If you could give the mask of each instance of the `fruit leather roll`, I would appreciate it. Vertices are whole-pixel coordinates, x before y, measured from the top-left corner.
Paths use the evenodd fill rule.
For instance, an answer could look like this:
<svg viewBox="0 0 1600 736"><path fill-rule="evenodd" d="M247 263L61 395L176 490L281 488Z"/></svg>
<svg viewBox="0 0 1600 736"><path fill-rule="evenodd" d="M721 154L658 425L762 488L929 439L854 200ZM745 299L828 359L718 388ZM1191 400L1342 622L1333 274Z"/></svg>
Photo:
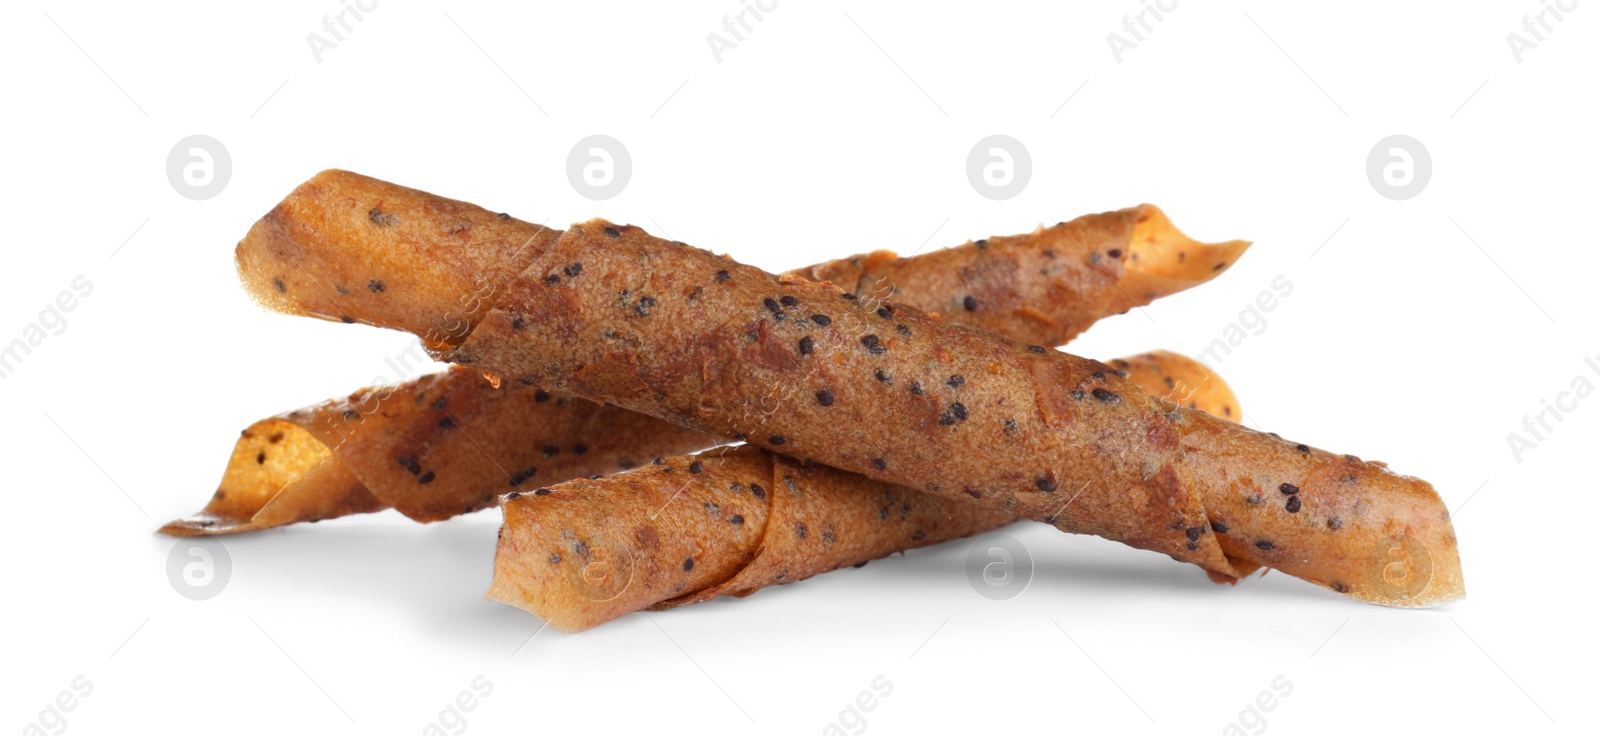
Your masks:
<svg viewBox="0 0 1600 736"><path fill-rule="evenodd" d="M241 431L217 488L204 510L165 524L159 531L176 536L232 534L393 508L417 522L434 522L493 505L499 496L528 484L544 485L637 467L654 457L678 455L722 444L723 439L641 414L550 392L516 381L497 389L475 371L458 366L397 385L364 388L346 396L260 420ZM1229 388L1201 364L1175 353L1159 351L1115 361L1137 367L1132 377L1154 394L1194 405L1219 416L1237 410Z"/></svg>
<svg viewBox="0 0 1600 736"><path fill-rule="evenodd" d="M260 420L241 432L215 494L202 512L168 523L159 531L176 536L227 534L394 508L415 521L432 522L494 505L500 495L526 485L550 483L641 466L657 455L691 452L720 444L720 438L629 411L516 383L495 391L478 372L457 367L395 385L362 389L347 396Z"/></svg>
<svg viewBox="0 0 1600 736"><path fill-rule="evenodd" d="M1015 521L1006 510L955 499L936 499L917 490L872 480L817 464L801 462L748 445L663 460L649 467L592 480L576 480L546 488L509 494L502 501L504 517L489 598L527 610L561 631L583 630L634 611L688 604L727 594L743 596L763 587L795 581L904 550L966 536Z"/></svg>
<svg viewBox="0 0 1600 736"><path fill-rule="evenodd" d="M892 553L980 533L1016 520L1010 513L968 497L944 498L746 446L706 451L696 456L661 458L635 471L509 493L501 500L505 517L498 544L490 598L530 611L561 631L582 630L637 610L670 608L726 595L746 596L765 586L788 583L847 566L859 566ZM1132 376L1168 401L1190 403L1214 415L1239 408L1228 386L1195 361L1164 351L1112 361L1137 367Z"/></svg>
<svg viewBox="0 0 1600 736"><path fill-rule="evenodd" d="M521 475L546 483L627 468L637 458L686 453L719 444L721 440L647 417L580 404L568 412L569 398L513 381L498 398L493 386L462 371L393 387L369 387L339 399L274 417L243 431L212 500L203 511L162 527L167 534L228 534L395 507L414 520L428 522L481 508ZM515 273L561 233L471 205L335 169L306 182L257 224L240 248L240 271L257 297L279 309L290 308L342 321L362 314L363 321L416 331L428 345L445 345L465 335ZM1149 205L1065 222L1053 233L990 239L910 258L897 258L885 251L812 266L794 273L817 277L848 275L869 299L888 291L906 303L924 306L964 301L975 292L988 304L952 316L974 325L1055 345L1125 306L1111 295L1133 290L1153 298L1208 280L1219 270L1194 263L1236 259L1247 243L1204 244L1181 235L1159 211ZM430 455L485 458L488 467L453 472L410 487L400 475L370 490L358 479L396 475L380 456L397 461L418 453L395 447L402 439ZM386 401L390 395L411 396L436 391L435 400L484 408L465 431L451 433L428 425L446 418ZM592 430L640 444L582 458L559 453L600 447ZM323 254L334 248L371 251L354 263L310 256L302 242ZM1083 248L1113 254L1098 265L1065 256ZM322 427L332 443L324 443L300 425ZM445 309L422 314L419 305L441 303ZM362 268L388 275L363 278ZM576 426L586 434L561 436Z"/></svg>
<svg viewBox="0 0 1600 736"><path fill-rule="evenodd" d="M1461 597L1463 589L1454 533L1439 497L1425 481L1391 472L1384 465L1291 442L1147 396L1112 366L958 325L899 303L868 300L829 284L776 276L630 226L595 220L573 226L533 256L514 280L492 283L492 306L461 336L435 346L436 355L451 362L646 413L668 421L891 483L952 497L964 496L1073 532L1095 534L1198 565L1219 579L1238 578L1242 563L1275 568L1358 599L1395 606L1434 605ZM270 307L313 314L317 295L303 288L264 290L262 286L294 268L340 272L365 282L413 269L403 248L384 248L381 260L366 251L385 241L329 241L312 232L288 245L266 233L240 243L241 274ZM456 295L420 291L349 305L341 319L379 324L400 313L431 323L457 313ZM395 226L398 222L368 213L371 229Z"/></svg>
<svg viewBox="0 0 1600 736"><path fill-rule="evenodd" d="M1066 531L1102 536L1198 565L1219 578L1239 577L1233 559L1281 570L1362 600L1398 606L1434 605L1461 597L1462 587L1454 533L1443 504L1427 482L1391 472L1384 465L1309 447L1148 397L1112 366L983 332L893 302L869 303L833 286L777 277L704 251L653 237L635 227L596 220L571 227L504 292L460 346L439 352L446 360L624 407L878 480L952 497L968 496L1028 519L1047 521ZM1393 574L1395 553L1426 567L1426 577Z"/></svg>
<svg viewBox="0 0 1600 736"><path fill-rule="evenodd" d="M1146 205L1082 217L1023 235L994 237L907 258L882 250L790 272L814 281L828 281L858 296L904 303L944 315L948 321L965 324L1033 344L1061 346L1105 316L1118 314L1205 282L1230 267L1248 247L1247 241L1204 244L1182 235L1158 207Z"/></svg>
<svg viewBox="0 0 1600 736"><path fill-rule="evenodd" d="M524 267L546 254L562 232L459 201L345 171L327 169L301 185L254 225L235 253L242 283L258 302L276 311L414 332L432 347L459 342ZM888 299L943 313L947 320L989 330L1033 345L1060 346L1096 321L1211 280L1234 263L1250 245L1244 241L1202 243L1183 234L1153 205L1083 216L1023 235L988 238L903 259L886 250L819 264L785 274L786 279L829 281L868 303ZM559 269L543 277L564 277Z"/></svg>

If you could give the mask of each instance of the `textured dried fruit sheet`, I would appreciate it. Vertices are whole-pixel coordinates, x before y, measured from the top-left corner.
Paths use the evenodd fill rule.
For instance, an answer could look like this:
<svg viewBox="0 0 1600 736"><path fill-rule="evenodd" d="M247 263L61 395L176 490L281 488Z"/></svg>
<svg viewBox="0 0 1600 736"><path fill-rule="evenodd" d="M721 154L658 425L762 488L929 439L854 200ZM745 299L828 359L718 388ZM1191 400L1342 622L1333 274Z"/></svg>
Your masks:
<svg viewBox="0 0 1600 736"><path fill-rule="evenodd" d="M636 471L509 494L503 499L504 517L489 597L534 613L561 631L582 630L637 610L669 608L727 595L746 596L765 586L794 582L821 573L992 529L1016 520L1010 513L963 497L942 498L813 463L804 463L746 445L664 460ZM1164 390L1213 414L1239 409L1227 386L1199 363L1172 353L1159 352L1112 361L1138 367L1130 375L1152 391Z"/></svg>
<svg viewBox="0 0 1600 736"><path fill-rule="evenodd" d="M438 353L459 363L619 405L719 435L747 436L755 444L872 477L952 496L974 491L985 502L1077 532L1093 533L1198 564L1217 577L1237 577L1234 560L1272 567L1370 602L1407 606L1432 605L1461 597L1462 586L1453 530L1438 497L1426 483L1347 456L1312 449L1183 409L1165 408L1101 364L954 325L913 309L771 274L625 226L592 220L540 245L518 279L492 285L493 306L457 350ZM325 247L313 232L291 249L254 232L239 248L246 283L284 285L266 304L286 311L330 315L298 303L317 296L284 274L328 268L365 282L408 267L404 247L388 250L383 259L362 259L361 248L342 242ZM354 303L340 318L425 331L458 309L459 294L422 290L400 296L406 308ZM1393 576L1395 552L1403 553L1413 574ZM364 227L389 228L405 224L380 218Z"/></svg>
<svg viewBox="0 0 1600 736"><path fill-rule="evenodd" d="M346 171L327 170L306 181L256 223L235 251L241 283L261 305L277 311L337 321L352 321L413 332L433 346L458 343L524 267L547 254L562 232L469 204ZM795 270L787 276L834 283L868 302L887 299L945 313L950 320L1039 345L1062 345L1097 321L1213 279L1237 261L1250 244L1244 241L1202 243L1185 235L1154 205L1088 215L1023 235L992 237L907 258L882 250Z"/></svg>
<svg viewBox="0 0 1600 736"><path fill-rule="evenodd" d="M598 410L582 401L567 411L570 398L512 385L498 397L491 386L464 374L422 378L394 388L376 387L267 420L244 431L211 503L201 512L163 526L168 534L227 534L394 507L417 521L433 521L480 508L527 479L548 483L631 467L638 459L689 452L721 443L717 438L616 409ZM463 337L517 270L552 243L560 232L470 205L347 172L327 171L298 188L256 224L238 250L238 267L251 294L274 309L345 321L354 320L411 330L437 346ZM847 276L869 297L887 292L912 305L964 304L981 296L985 304L951 315L957 320L1042 344L1059 344L1102 317L1214 277L1213 260L1236 258L1246 243L1204 244L1185 238L1153 207L1147 206L1079 218L1045 233L985 240L902 260L885 251L828 262L794 272L808 277ZM427 403L450 402L462 429L432 426L446 415L389 399L430 394ZM255 436L291 436L300 454L260 445ZM1119 254L1096 264L1060 255L1085 248ZM410 466L428 468L432 475L396 473L397 462L409 460ZM332 440L323 446L301 435L311 427ZM443 473L436 467L454 457L467 460ZM560 454L575 447L594 451L587 458ZM475 456L487 461L481 468L468 465ZM1129 301L1132 290L1145 295L1144 301Z"/></svg>
<svg viewBox="0 0 1600 736"><path fill-rule="evenodd" d="M389 387L375 387L257 422L242 432L215 495L202 512L171 522L160 530L178 536L235 533L394 507L414 521L433 522L496 504L498 495L524 487L638 467L657 455L690 452L720 444L719 438L632 412L519 384L496 390L476 371L456 367Z"/></svg>
<svg viewBox="0 0 1600 736"><path fill-rule="evenodd" d="M954 497L976 494L982 502L1071 532L1094 534L1195 564L1222 578L1241 574L1229 558L1280 570L1369 602L1403 606L1435 605L1462 596L1454 533L1443 504L1427 482L1390 472L1383 464L1318 450L1180 407L1163 406L1106 364L1025 345L889 302L872 303L828 285L785 279L626 225L594 220L571 227L510 286L458 348L439 352L446 360L584 396L887 482ZM1394 549L1426 561L1427 579L1388 577Z"/></svg>

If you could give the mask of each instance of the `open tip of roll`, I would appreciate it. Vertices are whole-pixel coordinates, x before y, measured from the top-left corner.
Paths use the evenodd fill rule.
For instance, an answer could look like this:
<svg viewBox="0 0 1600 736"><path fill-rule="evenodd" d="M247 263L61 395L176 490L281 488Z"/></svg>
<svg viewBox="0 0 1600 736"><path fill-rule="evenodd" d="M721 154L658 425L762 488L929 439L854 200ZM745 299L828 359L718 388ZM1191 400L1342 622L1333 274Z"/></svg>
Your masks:
<svg viewBox="0 0 1600 736"><path fill-rule="evenodd" d="M548 516L531 507L529 498L513 499L502 496L500 505L504 518L496 550L491 582L484 595L486 599L519 609L540 619L550 628L563 633L572 633L591 628L615 617L624 611L615 611L605 603L614 596L603 595L587 596L581 594L588 566L574 572L574 560L562 559L573 555L559 554L556 560L568 562L565 566L550 561L545 550L552 535L559 536L559 532L547 527Z"/></svg>
<svg viewBox="0 0 1600 736"><path fill-rule="evenodd" d="M1169 295L1208 281L1230 268L1252 244L1248 241L1240 240L1206 243L1191 238L1178 229L1157 206L1145 204L1137 208L1136 222L1129 243L1130 254L1124 276L1125 286L1138 295L1151 299Z"/></svg>
<svg viewBox="0 0 1600 736"><path fill-rule="evenodd" d="M254 528L248 520L202 512L197 514L180 518L167 523L158 529L158 533L169 536L182 538L231 534L241 531L247 531Z"/></svg>
<svg viewBox="0 0 1600 736"><path fill-rule="evenodd" d="M1373 585L1344 593L1349 597L1368 603L1394 608L1415 609L1439 607L1465 599L1466 595L1462 573L1455 551L1451 549L1446 557L1435 556L1431 561L1431 569L1425 571L1426 578L1409 580L1402 577L1386 578L1380 572ZM1404 572L1414 575L1418 572L1414 567ZM1399 564L1392 561L1390 565Z"/></svg>

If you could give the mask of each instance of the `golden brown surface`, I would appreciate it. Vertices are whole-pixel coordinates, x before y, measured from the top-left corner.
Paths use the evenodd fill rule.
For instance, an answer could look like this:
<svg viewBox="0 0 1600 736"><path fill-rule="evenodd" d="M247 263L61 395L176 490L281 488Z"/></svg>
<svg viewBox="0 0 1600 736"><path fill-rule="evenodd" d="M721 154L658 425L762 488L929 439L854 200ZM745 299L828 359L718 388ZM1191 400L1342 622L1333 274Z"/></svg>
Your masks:
<svg viewBox="0 0 1600 736"><path fill-rule="evenodd" d="M637 610L670 608L726 595L744 596L770 585L788 583L847 566L859 566L892 553L980 533L1016 520L1011 514L966 498L945 499L816 464L809 464L747 446L707 451L697 456L666 458L662 464L599 479L578 480L507 498L490 597L531 612L563 631L581 630ZM1238 405L1225 384L1198 362L1161 350L1125 360L1139 365L1151 391L1163 387L1168 378L1179 384L1207 381L1211 391L1195 400L1207 412Z"/></svg>
<svg viewBox="0 0 1600 736"><path fill-rule="evenodd" d="M326 170L302 185L254 225L237 250L239 273L248 291L265 306L278 311L412 331L434 346L451 344L464 337L519 266L546 250L559 232L456 201L344 171ZM1127 309L1126 291L1115 279L1135 279L1157 267L1183 274L1176 255L1170 265L1138 253L1162 243L1210 261L1237 258L1243 243L1208 246L1185 239L1152 205L1086 217L1029 235L994 239L905 259L877 255L830 262L794 272L815 278L848 278L875 294L894 292L897 301L929 309L977 292L987 305L951 315L957 320L1044 345L1060 344L1098 319ZM390 505L373 497L339 464L362 463L382 452L382 442L418 441L418 431L397 425L429 418L412 413L364 411L361 443L337 445L330 467L311 475L323 447L286 419L263 420L290 426L251 427L269 437L282 432L305 445L315 462L289 465L282 449L260 447L273 462L255 465L256 443L241 438L216 497L203 513L167 525L162 531L175 534L225 534L380 510ZM455 473L430 485L410 487L400 477L381 490L384 497L413 499L400 511L423 522L481 508L484 495L501 492L496 472ZM507 433L499 442L521 437L526 445L493 458L498 465L524 467L527 448L565 441L556 430L590 415L587 402L579 402L581 417L560 416L568 398L534 407L524 395L484 421L480 433ZM641 438L632 454L646 459L715 445L709 438L685 445L682 429L656 419L612 417L624 435ZM440 380L457 405L491 402L493 387L461 374ZM435 453L471 456L474 451L464 434L430 433ZM1141 302L1207 280L1221 270L1208 266L1178 279L1170 278ZM1101 266L1062 256L1057 251L1109 253ZM392 469L375 460L362 470L370 477L393 476ZM367 396L387 389L367 388L354 395ZM324 413L340 402L322 404ZM521 422L508 412L523 411Z"/></svg>
<svg viewBox="0 0 1600 736"><path fill-rule="evenodd" d="M350 321L413 332L435 347L457 343L523 266L544 255L561 232L469 204L342 170L325 170L298 187L253 226L235 250L240 280L259 304L276 311L338 321ZM888 299L944 314L948 319L1042 346L1061 345L1097 321L1215 278L1249 247L1245 240L1206 245L1185 236L1152 204L1083 217L1024 235L995 237L902 259L887 250L802 268L785 276L833 282L867 300Z"/></svg>
<svg viewBox="0 0 1600 736"><path fill-rule="evenodd" d="M1237 422L1240 416L1236 398L1228 385L1207 367L1185 356L1165 350L1158 350L1107 362L1113 367L1127 371L1129 380L1139 385L1145 392L1166 404L1183 406Z"/></svg>
<svg viewBox="0 0 1600 736"><path fill-rule="evenodd" d="M461 346L438 355L503 376L525 379L723 436L748 436L751 443L875 478L954 497L972 491L984 502L1072 531L1097 534L1199 565L1217 577L1237 577L1241 571L1230 559L1273 567L1365 601L1404 606L1434 605L1460 597L1463 591L1453 531L1438 495L1425 482L1358 460L1298 445L1187 409L1165 407L1104 364L1019 344L900 306L846 298L836 288L779 277L628 227L597 220L573 227L531 261ZM379 307L375 313L445 314L453 303L419 293L388 296L410 302L405 308ZM339 258L360 264L368 279L411 264L404 258L363 262L357 246L342 246ZM239 257L273 244L245 241Z"/></svg>
<svg viewBox="0 0 1600 736"><path fill-rule="evenodd" d="M505 516L489 598L530 611L563 632L586 629L634 611L675 607L728 594L745 596L762 587L790 582L901 551L966 536L1014 521L1005 511L953 499L944 499L815 464L805 464L747 445L668 459L661 464L596 480L576 480L532 493L509 494L502 504Z"/></svg>
<svg viewBox="0 0 1600 736"><path fill-rule="evenodd" d="M353 321L412 332L434 347L457 342L495 299L498 290L552 243L561 233L471 205L339 170L326 170L300 186L253 226L235 252L241 282L254 299L269 309L337 321Z"/></svg>
<svg viewBox="0 0 1600 736"><path fill-rule="evenodd" d="M643 415L547 392L514 382L499 391L475 372L458 366L393 387L369 387L337 399L256 422L241 433L215 494L202 512L168 523L159 531L176 536L232 534L395 507L415 521L433 522L491 505L520 473L524 483L550 484L571 478L628 469L660 456L669 456L721 444L716 438ZM1180 387L1205 384L1209 390L1192 395L1201 410L1216 414L1238 405L1225 383L1197 361L1160 350L1112 362L1140 366L1132 378L1148 391L1170 391L1169 381ZM433 472L428 483L420 483L423 472Z"/></svg>
<svg viewBox="0 0 1600 736"><path fill-rule="evenodd" d="M596 220L573 226L512 285L460 347L440 353L445 359L625 407L800 458L946 496L976 493L984 502L1071 532L1102 536L1198 565L1219 578L1240 576L1230 558L1281 570L1365 601L1404 606L1433 605L1460 597L1462 588L1454 534L1442 503L1428 483L1352 458L1307 448L1181 407L1164 407L1106 364L1020 344L901 306L849 299L833 286L787 280L697 249L652 237L638 228ZM1429 568L1420 583L1393 584L1393 550Z"/></svg>
<svg viewBox="0 0 1600 736"><path fill-rule="evenodd" d="M1099 320L1208 281L1231 266L1250 245L1245 240L1206 245L1179 232L1159 208L1147 205L1084 216L1024 235L993 237L904 259L886 250L850 257L791 272L813 281L828 281L860 297L902 303L944 315L946 319L1040 346L1062 345Z"/></svg>
<svg viewBox="0 0 1600 736"><path fill-rule="evenodd" d="M657 455L688 452L720 444L718 438L628 411L514 383L495 391L478 372L456 367L395 386L362 389L351 395L255 422L241 434L215 495L202 512L167 524L160 531L179 536L235 533L394 507L416 521L431 522L494 505L499 495L512 490L641 466Z"/></svg>

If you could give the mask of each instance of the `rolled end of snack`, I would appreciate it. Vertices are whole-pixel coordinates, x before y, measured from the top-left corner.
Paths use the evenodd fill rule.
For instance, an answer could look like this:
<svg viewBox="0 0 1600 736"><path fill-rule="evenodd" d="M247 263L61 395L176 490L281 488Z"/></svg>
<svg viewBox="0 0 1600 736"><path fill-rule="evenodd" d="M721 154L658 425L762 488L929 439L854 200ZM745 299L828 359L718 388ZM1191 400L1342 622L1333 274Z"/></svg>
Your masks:
<svg viewBox="0 0 1600 736"><path fill-rule="evenodd" d="M1190 435L1186 453L1191 471L1203 486L1210 529L1226 554L1243 572L1258 566L1276 569L1354 599L1385 606L1411 608L1438 606L1465 597L1456 535L1446 507L1432 486L1423 480L1391 471L1384 463L1329 452L1205 416L1191 415L1194 421L1208 426ZM1228 458L1244 453L1263 458L1246 477L1229 468Z"/></svg>
<svg viewBox="0 0 1600 736"><path fill-rule="evenodd" d="M1137 355L1113 360L1109 364L1128 373L1131 380L1147 393L1169 405L1183 406L1232 421L1238 421L1240 417L1240 404L1231 389L1222 378L1202 363L1186 356L1166 350L1157 350Z"/></svg>
<svg viewBox="0 0 1600 736"><path fill-rule="evenodd" d="M639 414L560 395L515 380L496 390L472 369L457 367L397 384L367 387L343 396L256 422L241 433L215 494L202 512L168 524L161 532L182 536L228 534L393 508L417 522L433 522L492 506L505 491L639 466L656 454L679 454L720 444L721 439Z"/></svg>
<svg viewBox="0 0 1600 736"><path fill-rule="evenodd" d="M497 547L494 576L486 597L533 613L561 632L579 631L674 598L712 587L734 576L755 554L764 533L773 492L771 455L752 447L694 457L676 457L627 473L507 494L500 499L505 519Z"/></svg>
<svg viewBox="0 0 1600 736"><path fill-rule="evenodd" d="M1447 604L1465 598L1465 588L1456 535L1447 509L1430 484L1419 479L1390 473L1405 480L1413 492L1404 496L1386 495L1387 507L1370 519L1357 519L1354 529L1359 535L1354 543L1359 567L1349 568L1345 578L1323 580L1324 585L1351 598L1374 604L1399 608L1425 608Z"/></svg>
<svg viewBox="0 0 1600 736"><path fill-rule="evenodd" d="M1123 275L1122 287L1141 303L1185 290L1214 278L1231 267L1251 245L1249 241L1237 240L1215 243L1202 243L1182 233L1158 207L1147 203L1133 209L1135 222L1128 244L1129 251Z"/></svg>
<svg viewBox="0 0 1600 736"><path fill-rule="evenodd" d="M386 508L342 463L333 458L326 445L305 429L276 417L256 422L242 431L217 490L201 512L169 522L158 530L164 534L181 537L221 535L271 528L298 522L319 520L359 513L371 513Z"/></svg>
<svg viewBox="0 0 1600 736"><path fill-rule="evenodd" d="M764 587L789 583L841 568L857 567L889 554L976 534L1014 521L1009 513L960 498L937 499L924 492L887 484L825 466L805 463L749 446L663 459L645 468L589 481L577 481L503 497L504 518L489 598L529 611L563 632L586 629L634 611L672 608L727 595L745 597Z"/></svg>
<svg viewBox="0 0 1600 736"><path fill-rule="evenodd" d="M252 227L236 249L236 265L243 286L258 303L273 311L414 332L433 348L460 342L492 304L496 294L560 233L472 205L340 170L326 170L299 186Z"/></svg>

